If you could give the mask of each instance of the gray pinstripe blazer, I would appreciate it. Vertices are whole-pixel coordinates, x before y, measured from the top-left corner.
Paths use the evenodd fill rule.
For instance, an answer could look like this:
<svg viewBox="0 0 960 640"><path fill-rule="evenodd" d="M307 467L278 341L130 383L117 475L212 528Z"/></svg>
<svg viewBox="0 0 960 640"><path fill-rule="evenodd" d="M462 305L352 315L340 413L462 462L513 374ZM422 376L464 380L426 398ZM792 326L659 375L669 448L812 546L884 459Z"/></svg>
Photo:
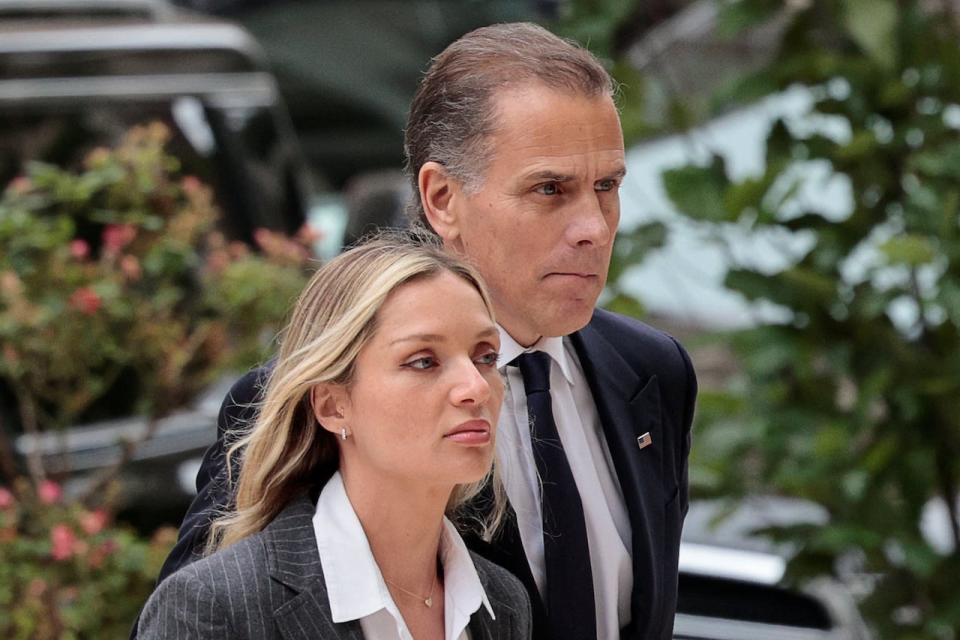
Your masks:
<svg viewBox="0 0 960 640"><path fill-rule="evenodd" d="M332 620L312 523L315 506L306 495L296 499L262 531L222 551L183 567L162 582L147 602L139 620L138 635L139 640L205 638L311 640L344 639L365 640L358 621L336 624ZM531 633L531 616L528 595L520 582L505 570L471 553L496 619L492 620L483 606L474 614L469 625L472 640L527 640Z"/></svg>

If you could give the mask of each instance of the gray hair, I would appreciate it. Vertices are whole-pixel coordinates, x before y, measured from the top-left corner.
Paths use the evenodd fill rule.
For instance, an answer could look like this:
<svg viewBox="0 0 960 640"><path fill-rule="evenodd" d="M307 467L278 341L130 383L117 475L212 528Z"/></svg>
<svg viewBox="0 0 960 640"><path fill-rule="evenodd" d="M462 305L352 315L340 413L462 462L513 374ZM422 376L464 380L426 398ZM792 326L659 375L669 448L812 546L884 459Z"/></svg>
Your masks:
<svg viewBox="0 0 960 640"><path fill-rule="evenodd" d="M433 60L421 81L412 102L405 132L406 171L412 183L414 195L408 212L412 220L429 229L419 197L418 174L425 162L434 161L444 166L448 173L471 190L478 190L493 153L489 140L496 127L496 115L493 104L497 92L523 85L535 84L577 95L614 97L615 87L612 78L594 55L575 42L559 37L532 23L508 23L483 27L468 33L450 45Z"/></svg>

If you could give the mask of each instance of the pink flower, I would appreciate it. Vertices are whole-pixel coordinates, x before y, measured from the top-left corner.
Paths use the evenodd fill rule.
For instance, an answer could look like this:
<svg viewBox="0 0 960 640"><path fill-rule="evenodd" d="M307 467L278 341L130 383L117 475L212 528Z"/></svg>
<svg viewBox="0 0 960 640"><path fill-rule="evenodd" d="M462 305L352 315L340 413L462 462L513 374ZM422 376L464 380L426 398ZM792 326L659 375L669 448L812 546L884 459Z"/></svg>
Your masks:
<svg viewBox="0 0 960 640"><path fill-rule="evenodd" d="M25 176L19 176L15 178L8 184L7 189L14 194L20 195L29 192L33 185L30 179Z"/></svg>
<svg viewBox="0 0 960 640"><path fill-rule="evenodd" d="M98 509L91 512L86 512L81 515L79 519L81 528L89 535L94 535L102 531L106 525L108 520L108 515L103 509Z"/></svg>
<svg viewBox="0 0 960 640"><path fill-rule="evenodd" d="M306 245L312 245L322 239L324 234L318 229L305 222L297 232L296 235L297 240Z"/></svg>
<svg viewBox="0 0 960 640"><path fill-rule="evenodd" d="M246 257L251 253L248 247L245 243L238 241L234 241L228 244L228 251L231 258L238 260Z"/></svg>
<svg viewBox="0 0 960 640"><path fill-rule="evenodd" d="M116 256L129 244L133 241L137 234L137 228L129 224L122 225L109 225L104 228L102 236L104 252L107 256Z"/></svg>
<svg viewBox="0 0 960 640"><path fill-rule="evenodd" d="M0 509L5 510L11 508L15 503L15 499L13 495L9 490L4 487L0 487Z"/></svg>
<svg viewBox="0 0 960 640"><path fill-rule="evenodd" d="M62 495L61 487L56 483L49 480L45 480L40 483L37 492L37 494L41 502L48 505L56 503L61 499Z"/></svg>
<svg viewBox="0 0 960 640"><path fill-rule="evenodd" d="M219 249L209 253L206 262L207 269L214 273L221 273L230 263L230 257L226 250Z"/></svg>
<svg viewBox="0 0 960 640"><path fill-rule="evenodd" d="M109 150L103 147L99 147L92 150L85 159L86 165L91 168L95 168L102 165L109 160L111 154Z"/></svg>
<svg viewBox="0 0 960 640"><path fill-rule="evenodd" d="M198 178L191 175L182 177L181 185L185 193L189 195L195 194L202 190L202 184Z"/></svg>
<svg viewBox="0 0 960 640"><path fill-rule="evenodd" d="M87 557L89 567L93 569L98 569L103 565L105 560L117 550L117 545L114 540L108 539L99 545L93 548Z"/></svg>
<svg viewBox="0 0 960 640"><path fill-rule="evenodd" d="M70 242L70 252L73 257L78 260L84 260L89 256L90 250L89 244L85 241L81 239L75 239Z"/></svg>
<svg viewBox="0 0 960 640"><path fill-rule="evenodd" d="M68 526L64 524L57 524L51 530L51 555L54 560L60 561L68 559L73 555L75 546L77 539L72 529Z"/></svg>
<svg viewBox="0 0 960 640"><path fill-rule="evenodd" d="M16 349L11 344L3 344L3 358L6 363L11 369L15 369L20 363L20 356Z"/></svg>
<svg viewBox="0 0 960 640"><path fill-rule="evenodd" d="M23 284L16 272L10 270L0 272L0 293L7 297L16 297L22 294L23 288Z"/></svg>
<svg viewBox="0 0 960 640"><path fill-rule="evenodd" d="M270 246L274 239L274 234L268 229L262 227L255 229L253 236L256 243L260 248L265 250Z"/></svg>
<svg viewBox="0 0 960 640"><path fill-rule="evenodd" d="M69 299L69 305L76 310L85 315L93 315L99 310L102 305L102 300L98 294L88 287L80 287L73 292Z"/></svg>
<svg viewBox="0 0 960 640"><path fill-rule="evenodd" d="M40 578L34 578L28 583L27 590L27 594L34 600L40 599L46 592L48 587L47 582Z"/></svg>
<svg viewBox="0 0 960 640"><path fill-rule="evenodd" d="M139 280L143 274L139 260L134 255L124 255L120 262L120 268L127 280L134 282Z"/></svg>

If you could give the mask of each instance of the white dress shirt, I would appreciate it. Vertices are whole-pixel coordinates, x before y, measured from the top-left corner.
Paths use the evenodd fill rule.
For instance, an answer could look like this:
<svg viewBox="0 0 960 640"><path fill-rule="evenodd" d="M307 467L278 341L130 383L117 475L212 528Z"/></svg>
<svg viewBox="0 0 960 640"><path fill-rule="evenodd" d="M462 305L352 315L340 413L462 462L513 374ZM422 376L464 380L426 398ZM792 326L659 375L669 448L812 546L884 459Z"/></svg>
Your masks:
<svg viewBox="0 0 960 640"><path fill-rule="evenodd" d="M361 524L346 493L341 476L337 471L322 490L318 501L313 523L333 620L335 624L358 619L367 640L413 640L400 612L392 598L373 555ZM445 640L470 640L468 626L471 615L484 605L493 619L494 615L466 546L452 523L444 517L440 541L440 558L444 574Z"/></svg>
<svg viewBox="0 0 960 640"><path fill-rule="evenodd" d="M618 638L620 629L631 622L630 602L633 584L632 563L630 553L632 533L624 500L603 433L595 403L575 350L567 337L543 338L526 350L501 328L500 368L506 375L507 387L496 440L498 464L508 498L516 513L520 537L534 578L541 594L545 593L545 573L540 484L533 456L525 390L519 367L506 366L523 352L543 351L551 357L550 390L555 421L583 505L594 587L598 638Z"/></svg>

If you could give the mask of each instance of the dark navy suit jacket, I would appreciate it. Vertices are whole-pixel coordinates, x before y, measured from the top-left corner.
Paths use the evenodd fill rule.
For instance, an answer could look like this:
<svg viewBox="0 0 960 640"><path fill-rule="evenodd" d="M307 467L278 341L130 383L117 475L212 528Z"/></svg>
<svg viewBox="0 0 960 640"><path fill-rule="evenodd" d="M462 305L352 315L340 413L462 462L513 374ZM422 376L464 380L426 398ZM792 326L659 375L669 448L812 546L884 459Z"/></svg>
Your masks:
<svg viewBox="0 0 960 640"><path fill-rule="evenodd" d="M598 309L589 324L571 336L593 396L631 521L634 582L632 598L632 623L620 637L642 640L671 639L677 598L679 538L688 506L688 458L697 383L689 356L675 339L636 320ZM183 521L178 542L163 566L159 580L199 557L214 509L226 505L232 496L226 481L224 448L225 436L251 419L269 367L263 367L249 372L234 385L220 410L218 442L207 451L197 478L198 494ZM534 607L534 638L545 638L545 613L513 522L510 518L492 544L468 536L468 545L481 555L510 570L526 585ZM641 449L637 439L649 432L653 443Z"/></svg>

